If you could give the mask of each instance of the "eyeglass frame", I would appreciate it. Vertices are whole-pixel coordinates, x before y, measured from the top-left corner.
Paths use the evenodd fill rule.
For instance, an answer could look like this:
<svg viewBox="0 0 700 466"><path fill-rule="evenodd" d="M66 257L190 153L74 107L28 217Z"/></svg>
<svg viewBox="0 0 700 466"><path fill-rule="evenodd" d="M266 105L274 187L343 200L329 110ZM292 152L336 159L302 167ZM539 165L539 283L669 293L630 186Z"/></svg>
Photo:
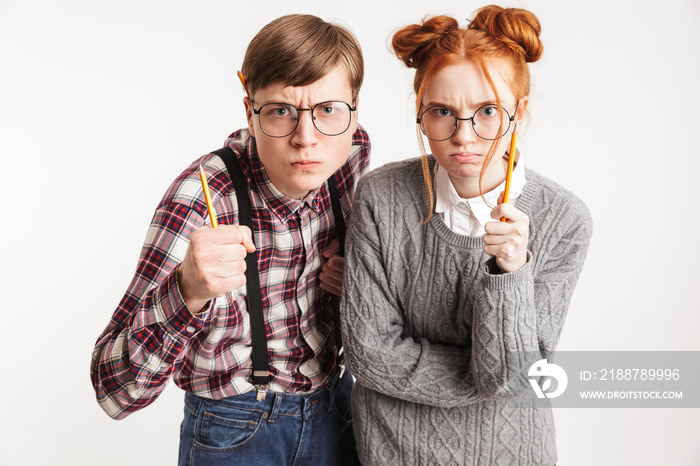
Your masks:
<svg viewBox="0 0 700 466"><path fill-rule="evenodd" d="M508 117L509 124L505 131L501 135L494 138L487 138L483 137L476 131L475 127L474 118L481 109L491 106L496 106L493 104L485 104L478 108L470 118L460 118L448 107L444 105L434 105L421 112L419 117L417 117L416 122L418 124L422 134L429 139L435 141L439 142L447 140L453 137L457 130L459 121L471 121L471 128L478 137L485 140L492 141L499 139L506 135L510 129L511 125L516 117L519 103L517 101L513 116L511 116L503 106L498 106L505 112ZM449 136L443 139L434 139L428 136L422 128L421 121L426 112L434 108L444 108L450 111L455 119L454 130ZM517 127L517 121L516 123L514 127Z"/></svg>
<svg viewBox="0 0 700 466"><path fill-rule="evenodd" d="M256 110L254 106L255 101L251 99L251 107L253 114L258 115L258 122L263 133L269 137L276 138L284 138L294 133L297 129L300 117L300 112L309 111L312 119L312 123L316 131L326 136L332 137L344 134L349 128L352 122L352 112L357 111L357 105L353 106L344 101L336 100L330 100L321 102L315 105L311 108L299 108L291 104L280 102L270 102L262 105ZM297 117L295 127L290 132L282 136L274 136L269 134L264 128L261 122L260 112L266 105L284 105L296 109L298 118ZM313 112L318 106L330 102L335 102L344 104L350 109L350 118L346 127L342 132L334 134L327 134L320 130L316 125Z"/></svg>

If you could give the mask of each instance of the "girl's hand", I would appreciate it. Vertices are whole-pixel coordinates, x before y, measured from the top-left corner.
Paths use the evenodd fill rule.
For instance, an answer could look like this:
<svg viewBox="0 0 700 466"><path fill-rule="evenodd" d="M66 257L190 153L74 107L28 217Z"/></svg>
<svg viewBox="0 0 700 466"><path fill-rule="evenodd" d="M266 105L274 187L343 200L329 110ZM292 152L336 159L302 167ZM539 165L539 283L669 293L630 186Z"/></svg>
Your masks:
<svg viewBox="0 0 700 466"><path fill-rule="evenodd" d="M482 237L485 243L484 251L491 256L495 257L497 266L504 272L514 272L523 267L527 261L527 250L529 235L529 217L509 203L503 203L504 193L500 194L497 205L491 212L491 216L495 221L489 222L484 226L486 234ZM501 217L506 217L506 222L500 222Z"/></svg>

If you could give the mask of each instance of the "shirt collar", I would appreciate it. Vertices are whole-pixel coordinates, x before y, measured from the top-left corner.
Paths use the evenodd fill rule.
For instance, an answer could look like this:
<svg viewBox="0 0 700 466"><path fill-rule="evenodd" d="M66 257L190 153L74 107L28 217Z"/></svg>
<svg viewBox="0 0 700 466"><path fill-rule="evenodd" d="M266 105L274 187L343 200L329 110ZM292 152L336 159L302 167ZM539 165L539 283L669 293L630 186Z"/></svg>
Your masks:
<svg viewBox="0 0 700 466"><path fill-rule="evenodd" d="M505 181L491 191L475 198L467 199L460 197L455 188L451 180L447 171L437 164L434 177L436 197L436 205L435 209L437 213L443 213L448 212L463 204L474 216L482 226L492 220L491 215L491 211L497 204L498 198L505 189ZM513 171L511 182L510 199L517 199L523 192L526 182L525 172L522 152L519 152L519 157Z"/></svg>
<svg viewBox="0 0 700 466"><path fill-rule="evenodd" d="M318 213L324 210L329 202L326 198L328 198L326 183L317 189L310 191L303 199L294 199L283 194L271 181L258 155L255 138L248 136L242 156L245 160L241 161L248 166L243 168L247 173L251 185L249 189L255 190L260 194L266 205L282 222L286 223L289 218L299 211L309 208Z"/></svg>

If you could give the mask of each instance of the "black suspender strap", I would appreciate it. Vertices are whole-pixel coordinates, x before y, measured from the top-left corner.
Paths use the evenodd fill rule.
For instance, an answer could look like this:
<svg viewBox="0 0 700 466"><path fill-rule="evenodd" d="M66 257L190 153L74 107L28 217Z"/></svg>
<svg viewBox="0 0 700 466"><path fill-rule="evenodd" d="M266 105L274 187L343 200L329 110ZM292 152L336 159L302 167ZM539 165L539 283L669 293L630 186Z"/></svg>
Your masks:
<svg viewBox="0 0 700 466"><path fill-rule="evenodd" d="M343 212L340 203L340 198L334 175L332 176L327 181L335 223L335 227L340 247L340 257L344 256L344 247L346 228ZM342 379L345 369L340 321L340 298L337 296L332 296L332 302L334 313L334 324L336 340L336 360L337 364L340 369L340 376Z"/></svg>
<svg viewBox="0 0 700 466"><path fill-rule="evenodd" d="M269 382L269 367L267 349L267 340L262 300L262 296L256 251L246 255L246 269L247 307L250 318L252 347L253 371L253 383L258 391L257 400L264 400ZM239 224L247 226L253 232L254 228L247 183L237 158L230 147L225 147L211 153L219 156L224 162L234 186L238 203ZM328 185L336 231L340 244L340 254L344 256L345 223L335 179L332 175L328 180ZM340 325L340 317L339 298L334 295L333 300L337 355L337 363L341 371L340 376L344 371L344 363Z"/></svg>
<svg viewBox="0 0 700 466"><path fill-rule="evenodd" d="M340 256L344 256L344 247L346 228L342 208L340 202L340 198L334 175L328 179L328 187L331 200L333 214L335 221L335 227L340 245Z"/></svg>
<svg viewBox="0 0 700 466"><path fill-rule="evenodd" d="M266 333L261 290L256 252L246 254L246 270L247 308L250 319L252 344L253 382L258 391L257 399L261 401L265 399L266 390L269 383L269 370ZM247 226L253 232L255 231L253 222L247 183L237 158L229 146L213 152L224 161L234 186L238 203L239 224Z"/></svg>

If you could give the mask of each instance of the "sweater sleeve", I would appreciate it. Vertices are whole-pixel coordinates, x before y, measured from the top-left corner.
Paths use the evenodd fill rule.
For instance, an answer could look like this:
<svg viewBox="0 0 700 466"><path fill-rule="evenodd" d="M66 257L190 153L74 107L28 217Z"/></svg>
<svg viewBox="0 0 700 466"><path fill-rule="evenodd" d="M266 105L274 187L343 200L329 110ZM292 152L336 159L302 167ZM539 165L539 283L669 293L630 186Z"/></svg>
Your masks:
<svg viewBox="0 0 700 466"><path fill-rule="evenodd" d="M388 280L382 252L383 238L380 233L380 221L390 221L375 215L371 194L365 194L365 184L363 179L358 188L348 231L342 316L341 323L348 366L360 385L375 391L412 402L442 407L453 407L481 401L485 399L477 392L469 367L471 352L467 344L463 346L451 346L432 343L426 339L417 339L406 335L404 329L405 324L401 298L390 291L392 287ZM385 200L378 202L385 204L391 201Z"/></svg>
<svg viewBox="0 0 700 466"><path fill-rule="evenodd" d="M395 295L387 273L382 232L387 230L385 223L393 221L378 214L380 204L392 204L390 199L373 199L362 183L356 197L348 238L342 324L349 367L359 383L365 387L390 396L412 402L446 408L466 405L492 399L506 398L528 389L527 368L556 344L574 286L580 272L590 236L590 217L573 214L545 234L536 235L536 247L547 246L552 250L540 255L529 254L529 262L517 272L506 274L491 274L487 263L478 271L475 297L471 310L464 310L464 316L470 316L471 340L462 346L437 344L426 339L407 335L402 296Z"/></svg>
<svg viewBox="0 0 700 466"><path fill-rule="evenodd" d="M523 373L537 360L548 357L556 348L575 286L583 266L591 236L591 219L587 208L578 200L569 195L549 193L549 205L532 211L530 220L531 230L529 262L517 272L506 274L490 274L495 267L492 258L485 264L484 273L478 285L472 318L473 351L472 366L480 393L506 396L509 389L525 386L525 380L510 377L514 370Z"/></svg>
<svg viewBox="0 0 700 466"><path fill-rule="evenodd" d="M475 299L471 314L472 342L471 368L478 391L488 397L503 398L509 396L513 390L522 390L526 383L517 384L517 380L525 382L523 378L528 367L540 358L537 352L536 315L534 302L533 269L531 254L527 254L530 259L519 271L502 274L490 274L491 267L487 264L483 266L476 288Z"/></svg>
<svg viewBox="0 0 700 466"><path fill-rule="evenodd" d="M538 212L537 216L551 216L556 211L556 217L548 223L556 225L553 229L553 234L541 241L540 248L545 252L534 259L537 272L534 277L534 303L537 314L537 330L538 346L544 358L556 349L575 287L583 267L591 240L593 227L590 212L580 200L572 196L568 198L561 197L552 201L551 209L544 209ZM540 221L538 217L535 221Z"/></svg>

